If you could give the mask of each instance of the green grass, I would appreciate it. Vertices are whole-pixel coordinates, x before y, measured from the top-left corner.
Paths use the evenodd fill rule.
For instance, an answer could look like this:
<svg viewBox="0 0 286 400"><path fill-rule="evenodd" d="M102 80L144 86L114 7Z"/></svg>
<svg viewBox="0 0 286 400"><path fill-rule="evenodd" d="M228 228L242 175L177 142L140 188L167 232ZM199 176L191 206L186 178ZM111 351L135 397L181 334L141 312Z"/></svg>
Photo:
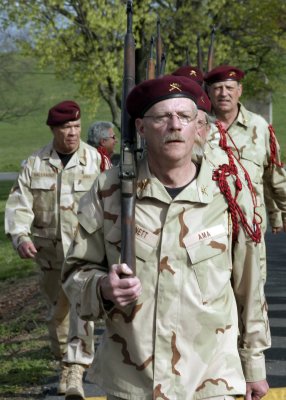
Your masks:
<svg viewBox="0 0 286 400"><path fill-rule="evenodd" d="M19 257L17 252L13 248L11 242L7 237L4 232L4 220L5 204L7 200L9 192L12 186L13 182L8 181L0 182L0 250L0 280L7 279L12 277L16 279L27 276L35 271L35 264L30 260L24 260Z"/></svg>
<svg viewBox="0 0 286 400"><path fill-rule="evenodd" d="M0 88L6 87L6 95L8 104L14 108L29 104L33 111L24 117L16 118L8 122L0 122L0 172L18 171L22 160L26 158L34 151L46 144L53 139L49 128L46 124L47 115L49 108L61 101L69 99L78 102L81 108L82 130L82 139L86 140L87 132L89 125L96 120L111 120L109 109L105 102L101 102L100 106L95 112L92 101L87 101L79 92L77 86L69 80L57 80L51 68L41 72L34 60L28 60L28 65L20 76L17 76L17 87L13 87L9 94L9 87L0 81ZM22 61L18 55L15 62ZM20 70L21 63L17 66Z"/></svg>
<svg viewBox="0 0 286 400"><path fill-rule="evenodd" d="M16 310L12 311L9 315L9 319L1 320L0 329L0 357L1 361L0 366L0 399L16 399L42 398L41 392L43 386L48 379L55 376L56 372L56 365L49 347L49 343L47 335L47 327L43 317L45 311L44 300L40 294L36 293L29 304L22 304L21 299L17 287L23 287L22 282L29 282L33 279L37 281L35 264L30 260L22 260L13 249L10 240L4 235L4 208L12 182L5 181L0 183L0 212L1 216L0 223L0 289L2 296L7 290L15 297L19 296L19 304Z"/></svg>

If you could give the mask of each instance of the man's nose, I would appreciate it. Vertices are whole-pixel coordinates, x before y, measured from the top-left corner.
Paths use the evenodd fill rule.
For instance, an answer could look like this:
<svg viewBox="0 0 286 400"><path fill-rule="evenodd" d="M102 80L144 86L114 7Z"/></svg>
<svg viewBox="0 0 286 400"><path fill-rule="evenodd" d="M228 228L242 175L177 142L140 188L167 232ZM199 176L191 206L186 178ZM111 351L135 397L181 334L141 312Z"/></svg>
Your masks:
<svg viewBox="0 0 286 400"><path fill-rule="evenodd" d="M169 125L174 129L180 129L182 128L182 124L180 119L178 115L176 114L171 114L169 117Z"/></svg>

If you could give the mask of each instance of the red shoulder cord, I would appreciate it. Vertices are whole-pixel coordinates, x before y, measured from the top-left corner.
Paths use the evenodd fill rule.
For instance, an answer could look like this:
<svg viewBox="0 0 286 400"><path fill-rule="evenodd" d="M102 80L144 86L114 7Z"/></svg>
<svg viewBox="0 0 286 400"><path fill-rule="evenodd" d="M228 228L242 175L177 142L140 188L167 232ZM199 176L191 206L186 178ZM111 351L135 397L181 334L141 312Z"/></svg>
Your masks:
<svg viewBox="0 0 286 400"><path fill-rule="evenodd" d="M280 166L278 167L283 167L283 163L280 163L277 159L277 153L276 138L274 129L272 125L270 124L268 127L270 135L270 162L272 167L275 165Z"/></svg>
<svg viewBox="0 0 286 400"><path fill-rule="evenodd" d="M111 163L110 158L105 148L101 146L99 146L98 145L97 150L100 154L101 156L100 171L102 172L106 169L105 158L106 156L107 158Z"/></svg>
<svg viewBox="0 0 286 400"><path fill-rule="evenodd" d="M253 225L251 226L248 222L240 206L237 201L237 197L242 188L242 184L238 175L238 171L233 159L235 158L231 149L227 144L226 131L220 121L215 122L220 134L219 146L226 152L230 163L221 165L213 172L213 180L218 181L219 188L225 197L229 205L233 227L233 241L237 241L239 229L239 224L238 215L245 230L249 236L254 242L259 243L261 239L261 231L260 226L256 219L256 214L255 210L257 206L255 191L254 190L248 173L238 160L237 160L243 169L251 195L254 208L254 212ZM233 198L227 179L228 175L235 175L236 191L235 195Z"/></svg>

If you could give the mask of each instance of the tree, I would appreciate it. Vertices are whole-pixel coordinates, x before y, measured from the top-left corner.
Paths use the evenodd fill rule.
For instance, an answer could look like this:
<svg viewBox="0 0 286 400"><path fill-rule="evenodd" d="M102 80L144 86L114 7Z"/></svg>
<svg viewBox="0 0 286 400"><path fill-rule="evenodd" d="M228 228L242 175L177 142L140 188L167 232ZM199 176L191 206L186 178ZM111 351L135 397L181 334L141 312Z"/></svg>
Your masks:
<svg viewBox="0 0 286 400"><path fill-rule="evenodd" d="M189 48L191 64L196 64L197 51L196 46L197 33L200 34L205 66L211 28L216 25L215 66L223 62L238 65L247 72L245 85L247 93L263 93L267 90L272 90L281 78L281 70L285 67L286 33L286 3L279 0L197 0L133 0L134 16L133 29L136 41L137 82L145 78L145 67L149 52L148 48L151 35L156 36L156 20L160 16L162 37L167 55L167 73L186 62L186 49ZM28 40L21 39L19 44L26 54L37 56L43 65L55 64L56 73L60 76L68 76L81 85L81 91L89 98L94 99L94 108L98 104L98 100L101 96L109 105L114 123L120 127L121 87L123 64L123 42L125 31L125 0L30 0L28 7L25 0L14 2L0 0L0 8L7 13L8 23L13 22L20 28L29 27L30 36Z"/></svg>

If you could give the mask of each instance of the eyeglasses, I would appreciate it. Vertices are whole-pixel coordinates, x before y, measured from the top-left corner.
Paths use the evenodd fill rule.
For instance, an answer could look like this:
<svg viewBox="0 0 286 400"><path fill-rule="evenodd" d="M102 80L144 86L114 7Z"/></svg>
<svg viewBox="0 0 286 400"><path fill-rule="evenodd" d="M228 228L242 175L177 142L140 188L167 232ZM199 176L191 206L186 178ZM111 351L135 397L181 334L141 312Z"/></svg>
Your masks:
<svg viewBox="0 0 286 400"><path fill-rule="evenodd" d="M152 118L154 123L161 126L165 125L171 120L173 116L176 116L179 120L181 124L185 126L195 119L197 115L191 115L187 113L183 112L178 112L180 113L167 113L160 115L144 115L143 118Z"/></svg>
<svg viewBox="0 0 286 400"><path fill-rule="evenodd" d="M197 121L196 124L198 129L202 129L204 127L208 125L208 122L201 121Z"/></svg>
<svg viewBox="0 0 286 400"><path fill-rule="evenodd" d="M111 139L116 140L116 136L114 135L112 136L110 136L106 138L103 139L105 140L107 140Z"/></svg>

